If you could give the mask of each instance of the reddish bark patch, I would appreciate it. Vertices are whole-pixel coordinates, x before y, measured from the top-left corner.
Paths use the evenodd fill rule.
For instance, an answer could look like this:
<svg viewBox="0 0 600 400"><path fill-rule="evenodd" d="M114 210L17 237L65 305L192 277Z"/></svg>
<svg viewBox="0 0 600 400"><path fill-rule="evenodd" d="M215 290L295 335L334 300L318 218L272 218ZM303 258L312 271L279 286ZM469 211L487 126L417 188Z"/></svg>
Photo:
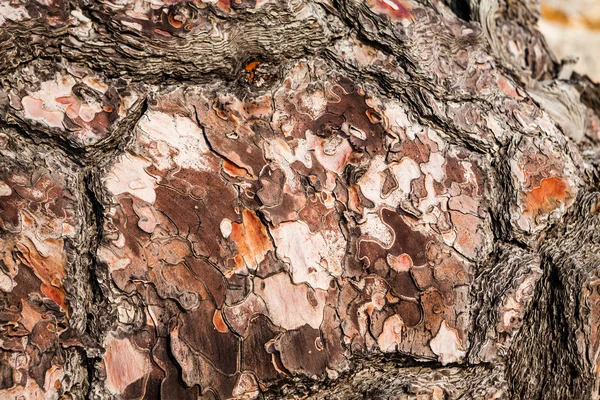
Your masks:
<svg viewBox="0 0 600 400"><path fill-rule="evenodd" d="M65 301L65 293L63 289L58 287L54 287L50 285L44 284L41 287L41 292L54 302L62 308L60 309L66 310L67 308Z"/></svg>
<svg viewBox="0 0 600 400"><path fill-rule="evenodd" d="M217 309L214 314L213 317L213 324L216 330L221 333L225 333L229 331L229 330L223 318L222 311L219 309Z"/></svg>
<svg viewBox="0 0 600 400"><path fill-rule="evenodd" d="M245 177L247 176L247 172L244 168L239 168L233 164L225 160L223 160L223 165L222 167L224 172L233 177Z"/></svg>
<svg viewBox="0 0 600 400"><path fill-rule="evenodd" d="M413 15L410 7L405 1L401 0L367 0L368 6L376 13L389 16L392 21L411 20L413 19Z"/></svg>
<svg viewBox="0 0 600 400"><path fill-rule="evenodd" d="M531 215L547 214L559 207L559 203L566 204L568 200L572 198L572 191L566 179L553 177L544 179L541 181L540 186L530 191L527 195L525 201L526 205L526 209L525 213Z"/></svg>
<svg viewBox="0 0 600 400"><path fill-rule="evenodd" d="M237 223L232 224L232 231L230 237L237 245L238 249L238 253L235 257L236 268L239 269L249 265L253 269L257 268L259 264L263 261L268 251L273 249L272 244L268 235L266 228L254 212L250 210L245 209L242 214L243 220L241 224Z"/></svg>

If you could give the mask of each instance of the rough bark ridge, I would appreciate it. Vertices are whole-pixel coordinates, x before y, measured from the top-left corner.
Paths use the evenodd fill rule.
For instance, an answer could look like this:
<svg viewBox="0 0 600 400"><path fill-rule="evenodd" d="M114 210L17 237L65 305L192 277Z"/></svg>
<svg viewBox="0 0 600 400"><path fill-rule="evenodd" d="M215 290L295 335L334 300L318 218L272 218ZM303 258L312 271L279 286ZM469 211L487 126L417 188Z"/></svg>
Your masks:
<svg viewBox="0 0 600 400"><path fill-rule="evenodd" d="M318 399L598 399L600 388L600 205L598 157L600 93L591 81L570 72L571 65L555 59L534 27L539 15L537 0L155 0L151 2L123 0L0 0L0 265L0 398L81 399L313 398Z"/></svg>

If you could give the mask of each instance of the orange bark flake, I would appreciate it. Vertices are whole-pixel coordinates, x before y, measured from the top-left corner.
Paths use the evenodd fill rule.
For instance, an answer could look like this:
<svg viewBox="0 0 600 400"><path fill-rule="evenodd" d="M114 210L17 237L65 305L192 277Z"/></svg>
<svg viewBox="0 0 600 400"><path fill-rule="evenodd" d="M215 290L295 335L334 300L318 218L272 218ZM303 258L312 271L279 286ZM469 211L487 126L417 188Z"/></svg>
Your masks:
<svg viewBox="0 0 600 400"><path fill-rule="evenodd" d="M360 202L359 190L360 190L358 185L354 184L349 187L348 192L349 199L348 200L348 205L350 210L355 212L359 214L363 214L363 208Z"/></svg>
<svg viewBox="0 0 600 400"><path fill-rule="evenodd" d="M219 309L217 309L214 314L213 319L213 324L216 330L221 333L225 333L229 331L229 330L223 318L222 311Z"/></svg>
<svg viewBox="0 0 600 400"><path fill-rule="evenodd" d="M248 73L248 80L251 84L254 80L255 76L255 69L261 64L260 61L254 60L245 65L245 69Z"/></svg>
<svg viewBox="0 0 600 400"><path fill-rule="evenodd" d="M42 293L51 300L61 307L62 311L67 309L65 301L65 293L62 288L54 287L46 284L42 284L41 289Z"/></svg>
<svg viewBox="0 0 600 400"><path fill-rule="evenodd" d="M233 177L246 177L248 174L246 170L242 168L240 168L229 162L225 160L223 160L223 162L222 167L224 172Z"/></svg>
<svg viewBox="0 0 600 400"><path fill-rule="evenodd" d="M181 21L181 17L176 15L170 14L168 16L168 20L169 24L175 28L181 28L183 25L183 21Z"/></svg>
<svg viewBox="0 0 600 400"><path fill-rule="evenodd" d="M559 205L558 203L566 204L569 199L572 198L572 193L569 184L565 179L553 177L544 179L541 181L540 186L530 191L527 195L525 200L526 206L525 214L533 215L546 214L556 209Z"/></svg>
<svg viewBox="0 0 600 400"><path fill-rule="evenodd" d="M252 61L248 63L245 68L246 70L246 71L250 72L254 70L259 64L260 66L260 61Z"/></svg>
<svg viewBox="0 0 600 400"><path fill-rule="evenodd" d="M236 243L238 250L238 255L235 257L236 269L247 267L255 270L264 259L268 251L274 249L265 227L253 211L245 209L242 213L242 223L233 223L230 238Z"/></svg>

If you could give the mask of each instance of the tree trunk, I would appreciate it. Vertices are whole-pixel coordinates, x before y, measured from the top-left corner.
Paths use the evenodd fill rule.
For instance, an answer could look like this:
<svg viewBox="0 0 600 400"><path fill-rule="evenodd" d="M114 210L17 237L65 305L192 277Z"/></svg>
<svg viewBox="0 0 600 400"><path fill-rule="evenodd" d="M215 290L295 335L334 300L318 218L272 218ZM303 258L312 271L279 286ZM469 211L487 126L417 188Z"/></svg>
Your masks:
<svg viewBox="0 0 600 400"><path fill-rule="evenodd" d="M598 399L600 395L600 181L600 92L593 82L572 72L572 62L558 62L535 27L539 14L538 0L128 0L0 0L0 305L0 399L282 399Z"/></svg>

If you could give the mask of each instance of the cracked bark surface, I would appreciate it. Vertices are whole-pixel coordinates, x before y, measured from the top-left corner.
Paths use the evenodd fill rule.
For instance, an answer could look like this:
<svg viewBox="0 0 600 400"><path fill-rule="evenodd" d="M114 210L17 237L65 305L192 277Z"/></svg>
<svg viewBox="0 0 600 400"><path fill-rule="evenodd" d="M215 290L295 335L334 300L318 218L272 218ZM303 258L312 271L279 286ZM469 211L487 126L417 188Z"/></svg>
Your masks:
<svg viewBox="0 0 600 400"><path fill-rule="evenodd" d="M597 399L600 395L600 295L598 270L600 91L588 78L572 73L570 64L556 59L535 27L540 8L536 0L409 1L403 0L34 1L0 1L0 188L0 398L75 399L253 399L258 398L371 399Z"/></svg>

